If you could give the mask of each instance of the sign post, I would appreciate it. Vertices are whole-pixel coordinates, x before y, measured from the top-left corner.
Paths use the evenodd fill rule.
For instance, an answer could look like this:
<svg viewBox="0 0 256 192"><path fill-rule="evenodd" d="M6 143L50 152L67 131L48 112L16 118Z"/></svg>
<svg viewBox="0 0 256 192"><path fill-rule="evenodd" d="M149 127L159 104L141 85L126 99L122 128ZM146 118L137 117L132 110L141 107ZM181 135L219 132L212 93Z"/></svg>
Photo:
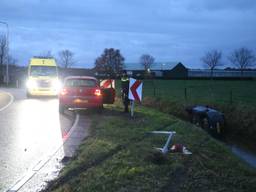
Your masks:
<svg viewBox="0 0 256 192"><path fill-rule="evenodd" d="M135 116L134 115L134 100L131 100L130 105L131 103L131 117Z"/></svg>
<svg viewBox="0 0 256 192"><path fill-rule="evenodd" d="M130 78L129 81L129 92L128 97L131 101L131 117L135 116L134 115L134 102L137 101L141 102L142 100L142 82L133 78Z"/></svg>

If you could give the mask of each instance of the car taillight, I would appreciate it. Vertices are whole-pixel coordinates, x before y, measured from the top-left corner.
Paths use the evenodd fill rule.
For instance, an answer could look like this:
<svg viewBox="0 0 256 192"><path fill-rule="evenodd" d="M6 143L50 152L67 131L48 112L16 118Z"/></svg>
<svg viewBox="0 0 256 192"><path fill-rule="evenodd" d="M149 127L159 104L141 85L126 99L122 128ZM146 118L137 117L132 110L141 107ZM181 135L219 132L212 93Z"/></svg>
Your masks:
<svg viewBox="0 0 256 192"><path fill-rule="evenodd" d="M63 96L68 94L67 88L66 90L65 88L61 90L60 94L63 95Z"/></svg>
<svg viewBox="0 0 256 192"><path fill-rule="evenodd" d="M99 96L101 96L101 90L99 89L95 89L94 94L94 95Z"/></svg>

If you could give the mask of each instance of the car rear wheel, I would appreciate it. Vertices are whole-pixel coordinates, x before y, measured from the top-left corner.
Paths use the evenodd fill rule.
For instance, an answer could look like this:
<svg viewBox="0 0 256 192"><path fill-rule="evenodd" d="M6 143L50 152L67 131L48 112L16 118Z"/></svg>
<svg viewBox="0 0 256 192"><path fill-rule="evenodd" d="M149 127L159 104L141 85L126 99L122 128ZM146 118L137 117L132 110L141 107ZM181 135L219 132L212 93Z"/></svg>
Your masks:
<svg viewBox="0 0 256 192"><path fill-rule="evenodd" d="M104 108L103 105L98 107L97 106L96 111L98 113L102 113Z"/></svg>
<svg viewBox="0 0 256 192"><path fill-rule="evenodd" d="M62 105L59 105L59 113L63 114L65 109L66 108Z"/></svg>
<svg viewBox="0 0 256 192"><path fill-rule="evenodd" d="M32 96L27 90L26 95L27 98L32 98Z"/></svg>

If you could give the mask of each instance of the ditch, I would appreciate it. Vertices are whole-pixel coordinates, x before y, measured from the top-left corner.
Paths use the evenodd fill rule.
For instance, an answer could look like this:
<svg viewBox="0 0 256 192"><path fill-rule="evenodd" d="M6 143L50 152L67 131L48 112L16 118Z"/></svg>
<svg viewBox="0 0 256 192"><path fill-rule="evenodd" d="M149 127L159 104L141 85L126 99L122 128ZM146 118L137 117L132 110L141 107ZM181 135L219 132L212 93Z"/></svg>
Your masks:
<svg viewBox="0 0 256 192"><path fill-rule="evenodd" d="M244 141L240 139L246 136L240 136L238 131L235 135L233 132L233 134L229 132L232 125L228 125L230 126L225 128L229 129L228 133L224 133L223 137L220 138L213 135L212 136L216 139L220 141L229 147L233 154L234 154L246 163L251 166L255 168L256 168L256 151L254 146L252 142L247 142L252 139L248 139L248 141ZM145 98L144 101L143 105L156 108L161 111L175 116L185 121L190 121L188 115L185 111L183 106L182 106L177 103L167 103L160 100L156 101L156 100L149 98Z"/></svg>

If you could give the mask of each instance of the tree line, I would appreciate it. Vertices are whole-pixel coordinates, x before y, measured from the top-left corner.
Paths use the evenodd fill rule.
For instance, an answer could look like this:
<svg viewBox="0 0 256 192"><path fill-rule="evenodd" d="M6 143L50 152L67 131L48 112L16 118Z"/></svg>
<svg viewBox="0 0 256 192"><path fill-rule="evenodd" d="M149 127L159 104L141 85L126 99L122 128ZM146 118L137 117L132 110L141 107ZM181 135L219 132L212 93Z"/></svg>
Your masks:
<svg viewBox="0 0 256 192"><path fill-rule="evenodd" d="M66 68L72 67L76 62L74 58L74 53L68 49L64 49L58 52L58 56L56 59L55 56L49 51L43 52L38 55L38 57L53 58L54 58L57 60L61 67ZM2 71L4 64L5 66L8 62L9 65L16 65L17 61L14 57L10 55L8 45L8 41L6 35L4 35L0 34L0 71Z"/></svg>
<svg viewBox="0 0 256 192"><path fill-rule="evenodd" d="M99 74L107 74L112 77L120 76L125 68L125 64L124 63L125 59L120 50L112 48L106 48L100 56L95 59L94 66L95 71ZM241 47L243 48L236 49L227 57L233 66L237 68L241 71L241 75L243 75L243 72L247 69L255 66L256 58L255 54L252 50L245 47ZM40 57L50 58L54 58L57 60L59 65L63 68L69 68L75 65L76 61L74 52L68 49L64 49L58 52L58 56L56 59L53 54L49 51L39 54ZM216 49L204 53L206 54L201 58L204 66L211 70L211 75L215 69L224 65L222 62L222 52ZM11 56L8 52L8 43L5 35L0 35L0 75L4 75L4 67L7 63L11 65L16 65L17 60ZM143 66L145 74L150 74L150 68L154 65L155 59L152 55L148 54L143 54L139 59L140 66Z"/></svg>
<svg viewBox="0 0 256 192"><path fill-rule="evenodd" d="M8 63L10 65L16 65L17 60L12 56L9 53L8 55L9 50L8 43L6 35L4 35L0 34L0 82L3 81L4 73L5 73L5 69L6 63Z"/></svg>
<svg viewBox="0 0 256 192"><path fill-rule="evenodd" d="M256 65L256 58L255 54L252 50L245 47L240 47L242 48L236 49L227 57L228 59L234 67L239 69L241 73L241 76L243 76L243 72L247 69ZM212 50L207 52L206 52L204 56L201 59L205 66L211 70L211 77L213 74L213 70L216 69L216 68L224 65L222 62L222 52L218 50Z"/></svg>
<svg viewBox="0 0 256 192"><path fill-rule="evenodd" d="M124 70L125 69L125 65L124 63L125 59L121 53L119 49L110 48L106 48L101 55L97 58L96 58L94 66L95 71L99 74L106 74L109 76L114 78L120 76ZM142 65L146 74L149 74L151 68L154 63L155 60L154 57L148 54L143 54L139 59L140 64Z"/></svg>
<svg viewBox="0 0 256 192"><path fill-rule="evenodd" d="M51 51L41 52L43 53L41 53L37 56L35 57L46 58L54 58L58 63L60 67L65 68L69 68L75 65L76 63L75 57L73 56L75 56L74 52L70 51L72 50L66 49L64 49L58 52L58 56L57 57L53 55Z"/></svg>
<svg viewBox="0 0 256 192"><path fill-rule="evenodd" d="M121 55L120 50L111 48L109 49L105 49L102 55L96 59L95 64L95 68L98 73L108 74L111 76L121 75L120 74L124 67L124 57ZM243 48L236 49L228 56L228 60L230 61L233 66L241 71L241 77L245 70L256 65L256 57L254 52L246 47L241 47ZM222 52L218 50L212 50L205 53L205 54L201 59L205 67L211 70L211 77L213 74L213 72L217 67L224 66L222 62ZM139 62L144 68L145 74L149 74L151 68L155 61L154 57L148 54L144 54L140 57Z"/></svg>

